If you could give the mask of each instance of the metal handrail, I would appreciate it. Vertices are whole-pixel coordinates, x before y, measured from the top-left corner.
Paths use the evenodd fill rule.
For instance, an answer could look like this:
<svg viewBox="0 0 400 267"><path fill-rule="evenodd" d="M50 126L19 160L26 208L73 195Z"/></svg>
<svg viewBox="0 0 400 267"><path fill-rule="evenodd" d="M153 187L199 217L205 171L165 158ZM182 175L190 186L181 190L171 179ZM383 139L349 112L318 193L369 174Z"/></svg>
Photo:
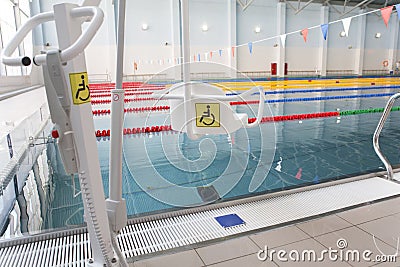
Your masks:
<svg viewBox="0 0 400 267"><path fill-rule="evenodd" d="M381 160L384 164L386 168L387 172L387 176L388 180L393 180L393 169L389 161L383 154L379 146L379 137L381 132L394 104L395 100L399 98L400 97L400 93L397 93L390 97L390 98L387 103L381 118L375 131L373 137L373 146L376 153Z"/></svg>

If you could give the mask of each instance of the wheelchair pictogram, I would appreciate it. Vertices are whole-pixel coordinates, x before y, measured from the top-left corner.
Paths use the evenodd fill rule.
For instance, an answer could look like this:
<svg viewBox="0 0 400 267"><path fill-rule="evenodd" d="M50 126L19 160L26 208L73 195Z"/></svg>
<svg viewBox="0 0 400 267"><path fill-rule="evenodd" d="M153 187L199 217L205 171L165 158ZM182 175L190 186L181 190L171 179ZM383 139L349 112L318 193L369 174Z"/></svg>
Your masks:
<svg viewBox="0 0 400 267"><path fill-rule="evenodd" d="M203 115L201 117L199 122L204 124L205 125L209 126L213 124L215 122L215 118L214 114L210 114L210 105L207 105L207 111L203 112ZM210 116L212 117L212 121L210 123L206 123L206 122L202 120L205 118L209 118Z"/></svg>
<svg viewBox="0 0 400 267"><path fill-rule="evenodd" d="M86 72L82 73L72 73L68 76L70 76L70 82L73 100L73 104L77 105L85 103L90 102L90 90L89 90L87 74Z"/></svg>
<svg viewBox="0 0 400 267"><path fill-rule="evenodd" d="M196 126L199 127L220 127L219 114L220 113L219 108L219 104L217 103L196 103Z"/></svg>
<svg viewBox="0 0 400 267"><path fill-rule="evenodd" d="M85 82L85 76L83 75L81 75L82 82L79 84L77 85L79 86L77 91L76 94L75 98L80 100L83 101L87 101L90 96L89 87ZM86 98L82 98L80 95L80 92L85 91L87 90L87 96Z"/></svg>

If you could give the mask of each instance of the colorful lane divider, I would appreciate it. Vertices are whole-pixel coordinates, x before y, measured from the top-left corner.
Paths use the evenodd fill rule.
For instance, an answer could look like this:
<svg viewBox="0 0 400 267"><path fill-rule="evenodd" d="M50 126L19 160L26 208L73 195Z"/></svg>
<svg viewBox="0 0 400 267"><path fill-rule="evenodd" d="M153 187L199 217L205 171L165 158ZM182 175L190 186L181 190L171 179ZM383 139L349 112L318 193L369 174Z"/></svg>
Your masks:
<svg viewBox="0 0 400 267"><path fill-rule="evenodd" d="M151 92L125 92L125 94L123 95L128 96L145 95L148 95L153 94L152 90ZM110 99L111 95L112 94L91 94L91 98L105 98L109 97Z"/></svg>
<svg viewBox="0 0 400 267"><path fill-rule="evenodd" d="M372 86L368 87L354 87L338 88L334 88L314 89L302 89L286 90L288 89L283 90L267 91L266 90L265 95L288 94L305 93L312 93L327 92L331 92L352 91L359 91L370 90L389 89L393 89L400 88L400 86ZM239 93L229 93L225 95L237 95L241 93Z"/></svg>
<svg viewBox="0 0 400 267"><path fill-rule="evenodd" d="M124 103L134 102L149 101L158 100L154 98L134 98L132 99L124 99ZM105 99L107 100L91 100L91 104L93 105L102 104L107 104L111 103L111 100L109 99Z"/></svg>
<svg viewBox="0 0 400 267"><path fill-rule="evenodd" d="M303 114L296 114L279 116L265 117L262 118L261 123L274 122L286 121L295 120L301 120L321 118L331 117L335 117L351 115L356 115L370 113L380 113L384 111L384 108L369 108L371 109L352 110L342 111L313 113ZM124 128L123 133L125 135L147 133L169 131L173 131L171 125L162 125L160 126L152 126L132 128ZM97 130L95 133L97 137L106 137L110 136L110 130L108 129L106 130ZM391 109L391 111L400 111L400 106L396 106ZM254 122L257 118L249 118L248 121L250 123Z"/></svg>
<svg viewBox="0 0 400 267"><path fill-rule="evenodd" d="M161 111L168 110L171 108L168 106L149 106L147 107L128 108L126 108L124 109L124 113L135 113L139 112L156 111ZM92 111L93 115L97 116L102 115L106 115L111 113L110 109L103 109L101 110L94 110Z"/></svg>
<svg viewBox="0 0 400 267"><path fill-rule="evenodd" d="M386 97L391 96L396 93L379 93L375 94L364 94L348 95L330 96L312 97L294 98L274 99L266 100L265 103L272 103L293 102L299 102L318 101L331 100L344 99L365 98L382 97ZM158 99L148 97L150 98L140 98L124 99L125 103L133 102L148 101L153 101ZM252 101L240 101L230 102L230 105L240 105L253 104L257 104L260 102L256 100ZM108 104L112 102L108 99L104 100L91 100L92 105L103 104Z"/></svg>
<svg viewBox="0 0 400 267"><path fill-rule="evenodd" d="M299 102L318 101L331 100L346 99L363 98L384 97L391 96L395 94L396 93L381 93L377 94L359 94L355 95L337 96L330 96L316 97L296 98L274 99L270 100L266 100L265 103L272 103L293 102ZM240 105L253 104L257 104L260 102L256 100L252 101L242 101L230 102L231 105Z"/></svg>
<svg viewBox="0 0 400 267"><path fill-rule="evenodd" d="M141 88L123 88L125 92L151 92L156 91L163 90L166 88L164 87L145 87ZM104 88L94 89L90 88L90 92L94 94L101 93L110 93L111 91L112 90L116 88Z"/></svg>
<svg viewBox="0 0 400 267"><path fill-rule="evenodd" d="M123 130L123 134L126 135L135 134L148 133L155 132L168 131L172 131L172 129L171 125L163 125L159 126L152 126L132 128L124 128ZM108 130L97 130L95 133L96 137L106 137L110 136L110 129L106 129Z"/></svg>

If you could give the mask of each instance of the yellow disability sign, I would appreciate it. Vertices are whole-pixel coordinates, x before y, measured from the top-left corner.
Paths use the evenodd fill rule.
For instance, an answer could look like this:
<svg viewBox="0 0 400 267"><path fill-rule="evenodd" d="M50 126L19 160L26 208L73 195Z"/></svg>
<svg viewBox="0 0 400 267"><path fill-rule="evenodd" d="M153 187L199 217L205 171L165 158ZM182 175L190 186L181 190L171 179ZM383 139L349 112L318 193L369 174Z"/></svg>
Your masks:
<svg viewBox="0 0 400 267"><path fill-rule="evenodd" d="M87 72L83 72L79 73L71 73L69 74L71 90L72 94L73 103L76 105L87 103L91 101L90 96L90 94L88 82L88 77Z"/></svg>
<svg viewBox="0 0 400 267"><path fill-rule="evenodd" d="M195 104L196 112L196 126L199 127L220 127L220 104L218 103L197 103Z"/></svg>

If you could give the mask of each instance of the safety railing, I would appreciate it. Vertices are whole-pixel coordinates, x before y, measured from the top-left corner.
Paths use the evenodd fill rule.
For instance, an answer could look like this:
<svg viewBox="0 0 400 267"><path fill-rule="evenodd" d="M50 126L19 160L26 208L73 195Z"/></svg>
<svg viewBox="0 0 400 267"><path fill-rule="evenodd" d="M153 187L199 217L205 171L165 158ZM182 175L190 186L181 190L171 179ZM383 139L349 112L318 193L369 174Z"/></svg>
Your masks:
<svg viewBox="0 0 400 267"><path fill-rule="evenodd" d="M373 137L373 146L376 153L381 160L384 164L386 168L387 172L387 176L388 180L393 180L393 169L389 161L383 154L380 148L379 143L379 138L382 130L386 121L390 114L392 108L396 99L400 98L400 93L397 93L390 97L390 98L387 103L381 118L375 131Z"/></svg>
<svg viewBox="0 0 400 267"><path fill-rule="evenodd" d="M244 75L250 78L264 78L272 76L270 71L244 71L242 72L238 72L238 77L240 77L240 75Z"/></svg>
<svg viewBox="0 0 400 267"><path fill-rule="evenodd" d="M111 82L111 78L110 74L89 74L88 77L89 83L96 83Z"/></svg>
<svg viewBox="0 0 400 267"><path fill-rule="evenodd" d="M352 70L327 70L326 72L326 76L350 76L354 75L354 71Z"/></svg>
<svg viewBox="0 0 400 267"><path fill-rule="evenodd" d="M221 79L226 79L230 76L224 72L192 72L194 73L190 73L190 76L191 80L204 80Z"/></svg>
<svg viewBox="0 0 400 267"><path fill-rule="evenodd" d="M133 81L146 82L150 80L153 81L168 81L167 74L162 73L160 74L132 74L124 75L123 78L124 81Z"/></svg>

